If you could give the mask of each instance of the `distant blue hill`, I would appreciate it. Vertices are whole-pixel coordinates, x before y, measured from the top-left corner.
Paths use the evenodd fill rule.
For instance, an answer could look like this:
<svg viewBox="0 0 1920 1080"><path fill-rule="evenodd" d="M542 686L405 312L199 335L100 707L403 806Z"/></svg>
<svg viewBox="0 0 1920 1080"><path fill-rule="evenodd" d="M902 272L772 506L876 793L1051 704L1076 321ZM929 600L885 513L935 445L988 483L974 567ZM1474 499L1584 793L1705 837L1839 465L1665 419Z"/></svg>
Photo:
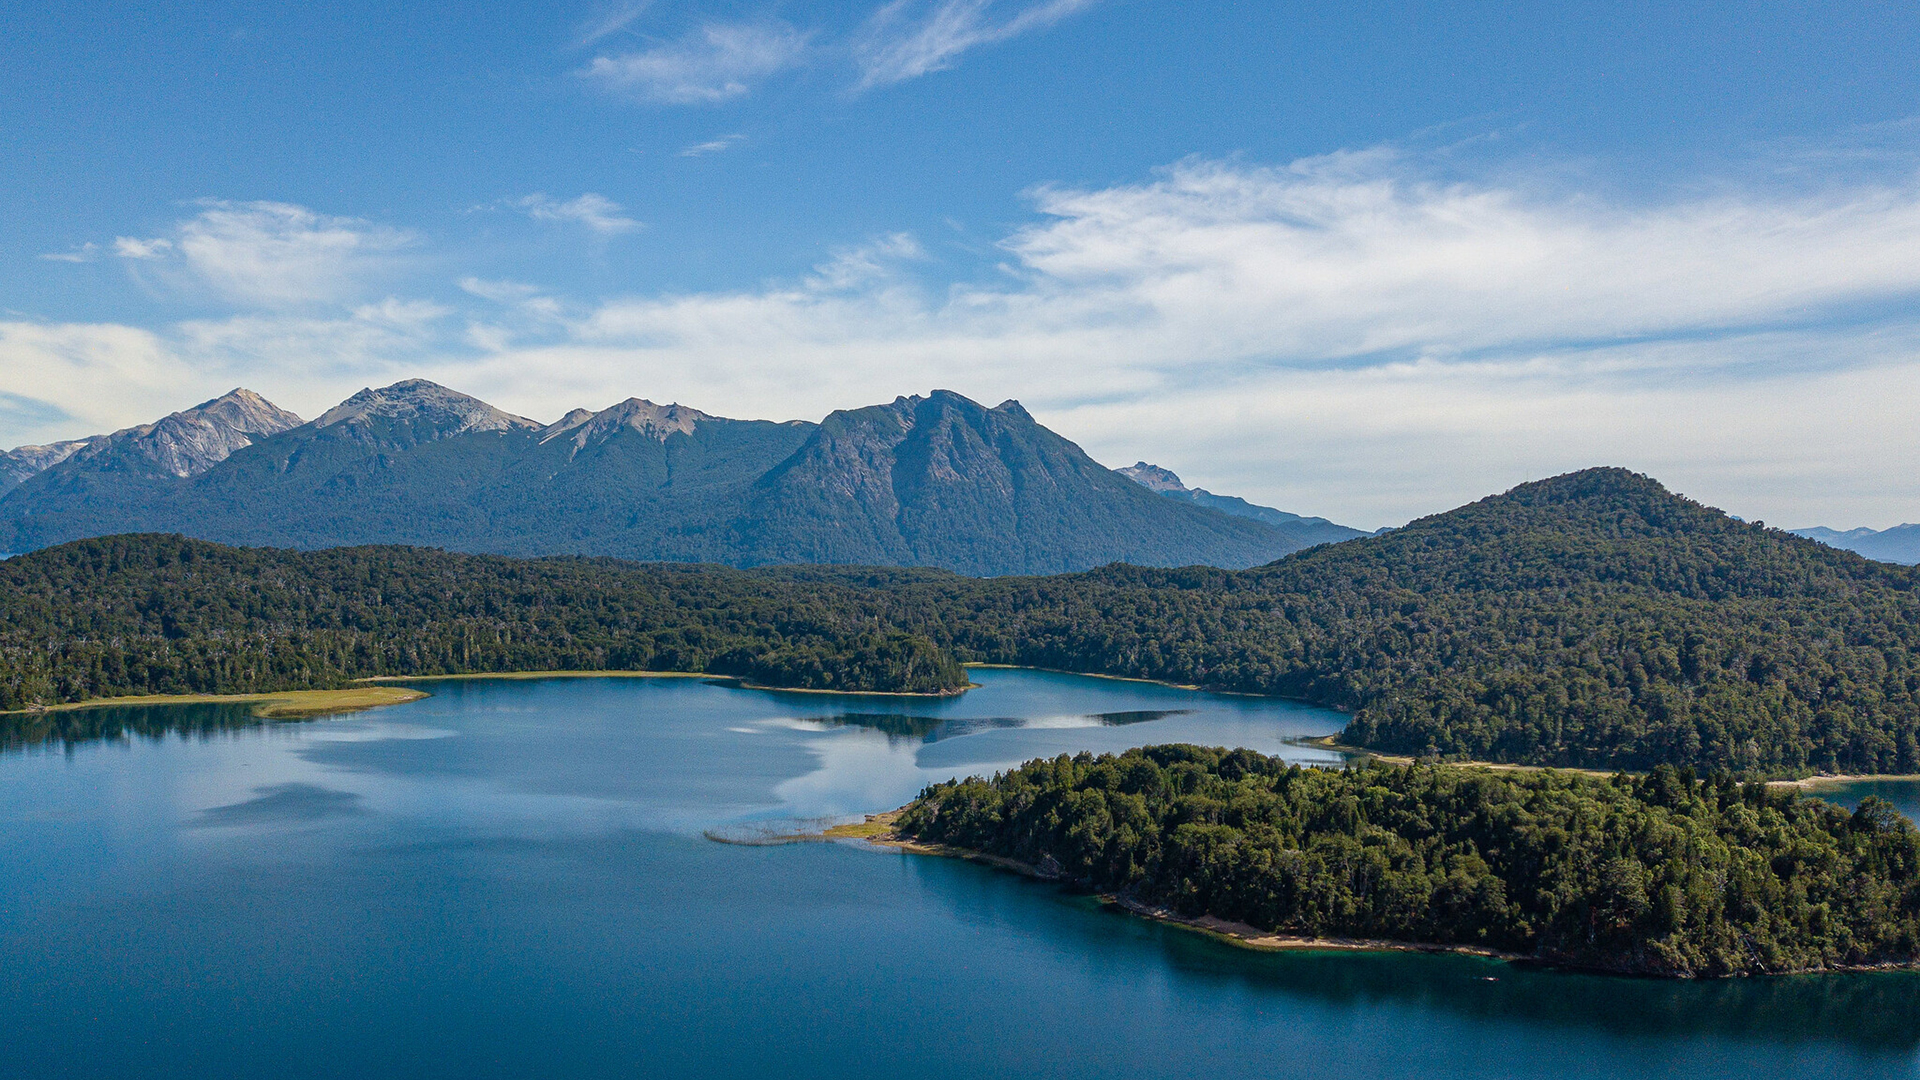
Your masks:
<svg viewBox="0 0 1920 1080"><path fill-rule="evenodd" d="M1859 528L1843 531L1820 527L1791 530L1794 534L1835 547L1853 551L1873 560L1906 565L1920 564L1920 524L1909 523L1882 530Z"/></svg>

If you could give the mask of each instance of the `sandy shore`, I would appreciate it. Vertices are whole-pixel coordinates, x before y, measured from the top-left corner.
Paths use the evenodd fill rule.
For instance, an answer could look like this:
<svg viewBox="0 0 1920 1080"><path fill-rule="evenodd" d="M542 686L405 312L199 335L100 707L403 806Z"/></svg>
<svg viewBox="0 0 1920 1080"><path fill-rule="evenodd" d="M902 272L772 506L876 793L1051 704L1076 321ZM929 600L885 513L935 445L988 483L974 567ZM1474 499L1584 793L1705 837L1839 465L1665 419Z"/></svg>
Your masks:
<svg viewBox="0 0 1920 1080"><path fill-rule="evenodd" d="M1775 780L1766 782L1771 787L1785 787L1806 790L1817 790L1824 787L1834 787L1856 782L1889 781L1920 781L1920 774L1874 774L1860 775L1838 774L1822 774L1794 780Z"/></svg>

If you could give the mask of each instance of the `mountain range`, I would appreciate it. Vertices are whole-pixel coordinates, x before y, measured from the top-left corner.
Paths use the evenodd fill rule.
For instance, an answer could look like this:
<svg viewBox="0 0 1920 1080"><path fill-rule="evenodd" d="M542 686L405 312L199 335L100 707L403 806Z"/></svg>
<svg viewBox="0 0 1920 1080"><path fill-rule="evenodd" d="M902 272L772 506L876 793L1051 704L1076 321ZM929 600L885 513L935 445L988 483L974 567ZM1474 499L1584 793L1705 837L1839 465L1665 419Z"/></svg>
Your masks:
<svg viewBox="0 0 1920 1080"><path fill-rule="evenodd" d="M130 532L169 532L228 543L306 548L389 542L514 555L571 554L747 566L800 563L936 566L981 576L1065 572L1121 561L1145 565L1254 566L1313 545L1362 535L1338 525L1200 492L1184 499L1101 465L1011 401L989 408L945 390L831 414L821 422L736 420L634 398L596 412L580 408L546 425L422 379L363 390L309 423L242 389L153 423L73 442L20 448L0 456L0 552L23 552L84 537Z"/></svg>
<svg viewBox="0 0 1920 1080"><path fill-rule="evenodd" d="M1833 547L1849 550L1875 560L1906 565L1920 564L1920 524L1903 524L1884 530L1857 528L1843 531L1820 527L1792 530L1797 535L1818 541Z"/></svg>

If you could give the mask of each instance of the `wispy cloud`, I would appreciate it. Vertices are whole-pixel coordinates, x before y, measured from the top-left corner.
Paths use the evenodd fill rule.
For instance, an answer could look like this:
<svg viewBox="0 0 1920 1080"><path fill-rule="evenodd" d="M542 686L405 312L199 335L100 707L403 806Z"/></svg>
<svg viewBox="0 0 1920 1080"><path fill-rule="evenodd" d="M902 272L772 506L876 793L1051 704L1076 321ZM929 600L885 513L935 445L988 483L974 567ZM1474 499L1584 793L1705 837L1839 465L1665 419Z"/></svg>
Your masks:
<svg viewBox="0 0 1920 1080"><path fill-rule="evenodd" d="M678 152L677 156L690 158L706 156L724 151L743 139L741 134L729 134L718 138L687 146Z"/></svg>
<svg viewBox="0 0 1920 1080"><path fill-rule="evenodd" d="M76 263L92 262L98 257L99 245L92 242L86 242L67 251L39 254L38 258L43 260Z"/></svg>
<svg viewBox="0 0 1920 1080"><path fill-rule="evenodd" d="M637 52L596 57L580 74L610 90L652 102L670 104L713 104L746 95L753 82L796 64L806 50L808 36L786 23L775 20L734 23L709 22L680 39Z"/></svg>
<svg viewBox="0 0 1920 1080"><path fill-rule="evenodd" d="M582 47L594 44L605 38L625 30L651 7L650 0L638 0L608 7L581 27L578 42Z"/></svg>
<svg viewBox="0 0 1920 1080"><path fill-rule="evenodd" d="M979 46L1004 41L1055 23L1092 5L1095 0L1043 0L1006 13L998 12L992 0L938 0L930 5L913 0L896 0L873 13L852 48L861 73L856 91L903 82L953 66L960 54Z"/></svg>
<svg viewBox="0 0 1920 1080"><path fill-rule="evenodd" d="M114 240L114 252L119 257L129 259L157 259L173 248L173 243L169 240L162 238L142 239L122 236Z"/></svg>
<svg viewBox="0 0 1920 1080"><path fill-rule="evenodd" d="M341 301L360 293L368 280L390 268L394 254L418 242L417 234L352 218L329 216L300 206L266 201L238 202L203 200L201 213L178 224L168 235L148 238L119 237L113 242L114 253L148 278L179 288L207 288L233 302L272 307Z"/></svg>
<svg viewBox="0 0 1920 1080"><path fill-rule="evenodd" d="M634 231L642 227L641 222L625 215L622 205L596 193L589 192L567 201L557 201L542 193L535 193L515 201L514 205L536 220L580 224L602 238Z"/></svg>

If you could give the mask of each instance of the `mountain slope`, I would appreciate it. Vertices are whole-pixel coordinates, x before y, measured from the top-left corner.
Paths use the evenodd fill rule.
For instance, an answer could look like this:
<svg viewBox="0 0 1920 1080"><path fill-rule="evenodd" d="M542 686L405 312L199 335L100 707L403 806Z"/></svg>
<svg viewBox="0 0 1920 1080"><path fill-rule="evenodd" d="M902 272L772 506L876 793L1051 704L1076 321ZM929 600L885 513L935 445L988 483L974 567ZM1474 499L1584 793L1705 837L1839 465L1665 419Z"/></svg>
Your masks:
<svg viewBox="0 0 1920 1080"><path fill-rule="evenodd" d="M862 563L942 566L970 574L1050 573L1119 561L1161 565L1187 563L1245 566L1271 560L1305 545L1282 533L1195 507L1167 503L1089 458L1080 448L1037 423L1016 401L989 409L949 391L902 398L886 405L833 413L795 454L761 481L739 531L750 563Z"/></svg>
<svg viewBox="0 0 1920 1080"><path fill-rule="evenodd" d="M1302 542L1302 546L1339 542L1371 534L1355 529L1335 524L1324 518L1303 516L1252 503L1239 497L1218 495L1203 489L1188 489L1176 474L1159 466L1141 461L1116 471L1162 496L1203 506L1232 516L1252 519L1276 527Z"/></svg>
<svg viewBox="0 0 1920 1080"><path fill-rule="evenodd" d="M72 463L71 471L126 473L143 476L183 478L198 475L255 441L300 426L302 419L242 387L224 395L150 423L104 435L40 446L24 446L0 455L0 494L55 466Z"/></svg>
<svg viewBox="0 0 1920 1080"><path fill-rule="evenodd" d="M1838 548L1853 551L1874 560L1905 565L1920 565L1920 524L1904 524L1884 530L1861 528L1843 531L1821 527L1793 530L1794 534Z"/></svg>

